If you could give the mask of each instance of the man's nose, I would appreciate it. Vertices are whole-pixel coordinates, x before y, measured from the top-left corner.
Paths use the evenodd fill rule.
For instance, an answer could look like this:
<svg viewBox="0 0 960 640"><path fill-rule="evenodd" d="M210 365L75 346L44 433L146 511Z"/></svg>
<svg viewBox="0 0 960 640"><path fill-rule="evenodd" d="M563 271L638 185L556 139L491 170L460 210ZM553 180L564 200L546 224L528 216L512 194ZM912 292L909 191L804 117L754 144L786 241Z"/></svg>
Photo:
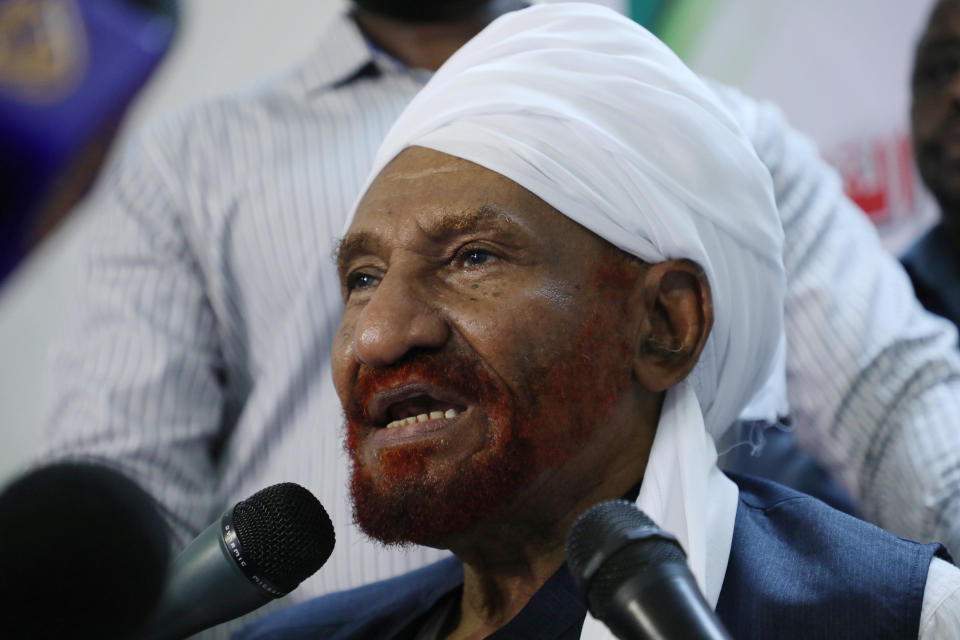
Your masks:
<svg viewBox="0 0 960 640"><path fill-rule="evenodd" d="M429 302L424 287L416 285L401 273L386 273L362 311L355 330L354 345L355 355L360 362L369 366L387 366L398 361L412 349L421 348L438 348L444 344L449 335L449 328L445 319Z"/></svg>

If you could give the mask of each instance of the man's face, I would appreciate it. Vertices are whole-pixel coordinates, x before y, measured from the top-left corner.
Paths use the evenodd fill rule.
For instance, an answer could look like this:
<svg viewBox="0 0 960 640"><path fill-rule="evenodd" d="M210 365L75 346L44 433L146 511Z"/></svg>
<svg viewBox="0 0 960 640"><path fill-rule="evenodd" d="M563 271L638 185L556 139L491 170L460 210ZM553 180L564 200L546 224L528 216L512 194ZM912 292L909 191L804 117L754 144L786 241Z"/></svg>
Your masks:
<svg viewBox="0 0 960 640"><path fill-rule="evenodd" d="M625 432L636 429L631 357L636 349L628 297L644 266L562 215L534 195L504 177L469 162L424 148L403 151L379 176L364 197L338 256L346 309L334 344L333 375L347 418L347 448L353 463L351 487L357 522L369 535L384 541L450 546L450 539L486 518L550 518L604 479L605 464L622 453ZM645 434L631 454L640 474L652 434Z"/></svg>
<svg viewBox="0 0 960 640"><path fill-rule="evenodd" d="M939 3L932 13L928 26L918 45L912 79L912 98L911 119L915 153L920 173L947 215L960 210L960 2L952 0Z"/></svg>

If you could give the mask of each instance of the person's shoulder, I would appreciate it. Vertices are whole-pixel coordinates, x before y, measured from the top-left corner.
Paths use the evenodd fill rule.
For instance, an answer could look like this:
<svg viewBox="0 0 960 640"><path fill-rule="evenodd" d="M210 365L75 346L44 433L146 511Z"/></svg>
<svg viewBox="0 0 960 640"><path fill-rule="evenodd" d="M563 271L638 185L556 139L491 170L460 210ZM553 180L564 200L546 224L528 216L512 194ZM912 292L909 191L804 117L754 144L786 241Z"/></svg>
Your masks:
<svg viewBox="0 0 960 640"><path fill-rule="evenodd" d="M134 145L159 149L180 158L186 150L202 153L204 149L220 154L224 139L237 136L256 137L275 127L287 127L309 114L316 118L323 118L322 105L318 105L318 96L326 91L331 91L369 60L369 48L353 21L343 14L335 14L319 36L317 44L310 53L291 67L260 80L253 80L229 91L191 101L149 122L139 131Z"/></svg>
<svg viewBox="0 0 960 640"><path fill-rule="evenodd" d="M267 615L233 635L234 640L288 640L322 637L332 640L388 637L388 630L401 629L428 610L439 598L461 584L463 580L463 565L454 557L449 557L411 572L385 580L344 591L329 594Z"/></svg>
<svg viewBox="0 0 960 640"><path fill-rule="evenodd" d="M269 146L278 135L309 120L302 114L310 114L309 118L322 118L322 114L311 112L305 92L298 90L295 75L288 73L271 81L199 100L177 108L148 122L136 132L124 148L120 167L145 173L155 172L191 184L205 184L211 180L222 180L236 172L241 173L261 160L265 145Z"/></svg>
<svg viewBox="0 0 960 640"><path fill-rule="evenodd" d="M806 494L779 483L755 476L746 474L728 473L729 477L737 484L740 492L739 496L740 502L749 508L767 512L789 502L800 502L804 508L817 508L822 503Z"/></svg>
<svg viewBox="0 0 960 640"><path fill-rule="evenodd" d="M776 483L747 476L730 474L740 491L732 548L717 610L734 636L765 637L850 637L893 638L916 637L928 571L934 556L947 554L941 545L912 542L833 508L812 497Z"/></svg>
<svg viewBox="0 0 960 640"><path fill-rule="evenodd" d="M208 142L215 142L234 132L246 132L253 135L270 121L270 114L279 115L305 101L296 91L291 90L288 76L271 81L209 97L180 106L150 121L139 131L134 139L134 146L152 147L177 153L184 151L183 146L189 146L199 150L206 148L216 151L216 145L210 146Z"/></svg>
<svg viewBox="0 0 960 640"><path fill-rule="evenodd" d="M927 558L921 563L923 567L935 553L942 553L940 545L919 543L896 535L866 521L833 508L817 498L772 481L747 475L729 474L738 486L741 507L737 515L738 522L748 520L761 521L765 534L778 537L789 546L814 549L821 545L828 545L835 550L845 547L855 556L874 555L884 548L909 560L917 556ZM835 556L830 553L824 555L825 561L833 561Z"/></svg>
<svg viewBox="0 0 960 640"><path fill-rule="evenodd" d="M904 252L900 259L902 264L908 269L921 269L934 258L944 253L953 254L953 248L946 229L941 222L928 229L917 238Z"/></svg>
<svg viewBox="0 0 960 640"><path fill-rule="evenodd" d="M764 104L750 97L737 88L723 83L705 76L701 76L701 80L708 86L718 99L721 104L734 118L741 127L749 134L750 126L759 116Z"/></svg>
<svg viewBox="0 0 960 640"><path fill-rule="evenodd" d="M705 77L701 77L750 140L761 159L771 172L781 171L781 164L785 163L789 166L796 167L810 166L812 160L820 157L813 142L806 136L792 127L780 107L768 100L751 97L739 89Z"/></svg>

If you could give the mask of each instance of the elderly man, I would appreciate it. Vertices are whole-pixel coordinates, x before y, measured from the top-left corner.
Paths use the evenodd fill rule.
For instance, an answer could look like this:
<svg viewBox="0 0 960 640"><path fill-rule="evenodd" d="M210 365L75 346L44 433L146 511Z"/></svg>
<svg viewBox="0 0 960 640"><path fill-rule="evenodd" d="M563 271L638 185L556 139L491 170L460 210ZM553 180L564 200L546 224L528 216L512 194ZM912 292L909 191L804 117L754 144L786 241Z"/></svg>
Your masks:
<svg viewBox="0 0 960 640"><path fill-rule="evenodd" d="M577 602L564 562L563 539L576 516L598 501L632 494L651 517L679 540L703 593L735 637L930 637L957 628L960 571L937 557L940 547L907 542L780 486L719 472L714 443L768 378L781 339L784 286L781 229L767 173L738 126L714 95L657 40L630 21L599 7L572 4L535 7L500 18L450 59L401 116L379 151L373 173L337 254L344 310L333 348L333 375L347 421L346 446L352 460L351 490L356 521L370 536L387 543L415 543L451 549L456 556L409 576L328 597L268 617L241 637L568 638L605 633Z"/></svg>
<svg viewBox="0 0 960 640"><path fill-rule="evenodd" d="M347 471L337 428L339 405L327 362L342 307L335 270L326 258L388 128L436 67L497 15L525 3L505 0L359 0L335 17L304 64L258 89L205 102L148 129L108 180L63 343L52 360L47 459L100 457L111 460L145 487L160 504L179 549L230 505L275 482L295 481L311 489L331 513L339 543L328 565L289 597L303 599L397 575L442 557L443 553L422 547L388 548L368 542L350 523ZM922 311L897 263L883 251L869 222L843 194L840 182L806 138L790 128L777 108L752 101L730 88L713 87L751 141L771 177L785 235L783 259L788 279L785 313L789 410L799 443L849 489L864 517L903 536L960 547L960 361L953 326Z"/></svg>

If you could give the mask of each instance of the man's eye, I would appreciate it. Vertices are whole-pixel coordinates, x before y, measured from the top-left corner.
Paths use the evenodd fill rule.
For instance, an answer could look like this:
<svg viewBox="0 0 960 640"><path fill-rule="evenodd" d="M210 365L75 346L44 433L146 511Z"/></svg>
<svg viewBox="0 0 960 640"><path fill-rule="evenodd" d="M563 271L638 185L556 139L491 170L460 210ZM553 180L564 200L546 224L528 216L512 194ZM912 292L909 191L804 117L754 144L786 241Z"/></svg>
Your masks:
<svg viewBox="0 0 960 640"><path fill-rule="evenodd" d="M346 280L346 286L349 291L371 287L376 283L377 278L369 274L361 272L356 272L349 275Z"/></svg>
<svg viewBox="0 0 960 640"><path fill-rule="evenodd" d="M469 266L476 266L485 264L496 259L496 255L486 249L471 248L463 251L462 254L462 260L464 265Z"/></svg>

